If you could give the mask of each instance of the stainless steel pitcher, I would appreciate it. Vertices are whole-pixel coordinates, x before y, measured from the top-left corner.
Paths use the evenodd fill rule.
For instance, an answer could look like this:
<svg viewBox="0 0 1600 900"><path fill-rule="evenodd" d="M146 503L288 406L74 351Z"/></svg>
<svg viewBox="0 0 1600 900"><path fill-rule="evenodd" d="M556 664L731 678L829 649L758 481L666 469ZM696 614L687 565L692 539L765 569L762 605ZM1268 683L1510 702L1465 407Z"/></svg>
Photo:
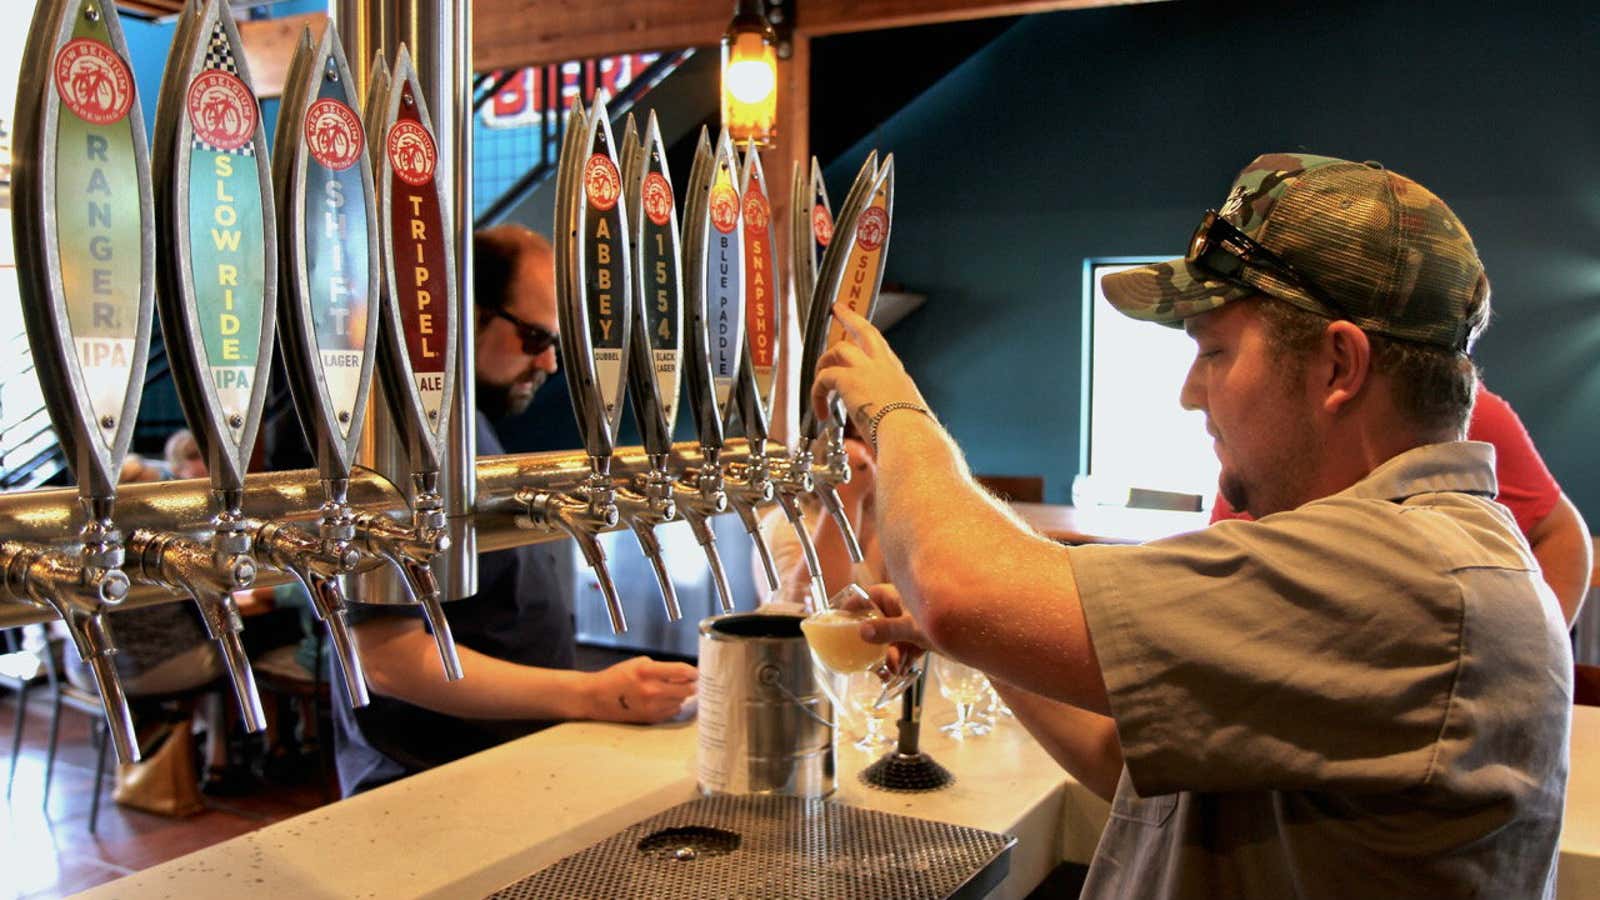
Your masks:
<svg viewBox="0 0 1600 900"><path fill-rule="evenodd" d="M825 797L837 790L833 710L817 679L798 615L747 613L706 618L699 623L698 747L697 772L701 791L707 795L769 793L816 798Z"/></svg>

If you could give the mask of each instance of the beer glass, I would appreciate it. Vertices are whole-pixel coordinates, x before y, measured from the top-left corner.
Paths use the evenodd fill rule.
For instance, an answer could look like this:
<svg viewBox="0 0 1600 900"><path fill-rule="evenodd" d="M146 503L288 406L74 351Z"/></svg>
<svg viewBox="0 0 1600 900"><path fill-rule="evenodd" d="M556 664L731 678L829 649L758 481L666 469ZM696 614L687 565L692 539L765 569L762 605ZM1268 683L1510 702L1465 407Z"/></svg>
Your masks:
<svg viewBox="0 0 1600 900"><path fill-rule="evenodd" d="M892 671L886 661L887 645L869 643L859 636L860 623L882 616L867 602L868 594L858 585L852 583L829 599L830 608L813 614L801 622L801 628L807 640L813 661L825 676L847 677L854 673L870 673L883 684L871 706L872 710L881 708L902 694L921 673L923 662L922 656L902 666L900 672ZM844 698L832 695L830 687L830 698L838 709L848 709L851 705ZM835 677L818 678L826 686L834 685Z"/></svg>
<svg viewBox="0 0 1600 900"><path fill-rule="evenodd" d="M955 740L963 740L988 734L992 727L974 714L977 705L985 700L989 689L987 680L981 671L942 656L935 655L932 664L932 670L938 681L940 694L955 705L956 717L953 721L940 727L941 731Z"/></svg>

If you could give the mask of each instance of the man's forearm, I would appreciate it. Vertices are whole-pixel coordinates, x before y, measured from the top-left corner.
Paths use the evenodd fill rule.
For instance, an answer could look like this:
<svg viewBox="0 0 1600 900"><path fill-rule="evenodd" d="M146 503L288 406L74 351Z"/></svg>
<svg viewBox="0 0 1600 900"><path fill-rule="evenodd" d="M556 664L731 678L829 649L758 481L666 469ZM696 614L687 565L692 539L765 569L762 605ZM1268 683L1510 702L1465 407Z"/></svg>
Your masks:
<svg viewBox="0 0 1600 900"><path fill-rule="evenodd" d="M1020 722L1050 755L1073 777L1109 803L1114 793L1124 763L1114 721L1109 717L1086 711L997 680L992 683Z"/></svg>
<svg viewBox="0 0 1600 900"><path fill-rule="evenodd" d="M879 429L877 523L889 574L929 638L947 654L1027 689L1098 712L1106 711L1105 691L1065 549L1031 531L1006 507L982 490L971 478L957 448L939 425L919 413L899 410L882 419Z"/></svg>
<svg viewBox="0 0 1600 900"><path fill-rule="evenodd" d="M367 622L356 628L358 647L371 689L376 693L438 712L463 718L550 720L584 718L590 715L587 696L583 688L583 672L527 666L498 659L457 645L465 677L455 682L445 680L433 638L414 619L403 622Z"/></svg>

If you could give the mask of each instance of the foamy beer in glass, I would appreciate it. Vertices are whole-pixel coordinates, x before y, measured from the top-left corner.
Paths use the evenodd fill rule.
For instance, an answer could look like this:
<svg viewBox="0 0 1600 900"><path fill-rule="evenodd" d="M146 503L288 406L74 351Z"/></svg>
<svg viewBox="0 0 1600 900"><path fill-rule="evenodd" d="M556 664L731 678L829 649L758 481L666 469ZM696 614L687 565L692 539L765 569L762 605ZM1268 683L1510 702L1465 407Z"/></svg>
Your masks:
<svg viewBox="0 0 1600 900"><path fill-rule="evenodd" d="M869 671L884 662L886 650L885 645L869 643L860 636L860 623L880 616L875 611L830 609L812 615L801 622L801 628L814 655L825 668L839 674Z"/></svg>

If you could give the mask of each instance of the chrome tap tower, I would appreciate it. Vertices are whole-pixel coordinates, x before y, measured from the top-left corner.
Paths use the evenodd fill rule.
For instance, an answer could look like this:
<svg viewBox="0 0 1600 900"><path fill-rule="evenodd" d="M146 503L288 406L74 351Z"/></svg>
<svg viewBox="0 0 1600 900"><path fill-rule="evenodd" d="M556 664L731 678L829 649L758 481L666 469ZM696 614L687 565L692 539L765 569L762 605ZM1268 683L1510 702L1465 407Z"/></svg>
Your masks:
<svg viewBox="0 0 1600 900"><path fill-rule="evenodd" d="M476 552L572 538L595 570L613 629L625 630L630 603L611 580L597 534L628 527L651 561L669 620L682 615L655 528L683 517L702 546L724 611L746 602L730 591L709 518L733 510L756 541L771 586L782 577L761 540L757 510L776 500L799 533L819 604L824 590L797 498L813 489L844 523L832 486L849 475L836 433L815 465L809 440L789 457L769 442L782 285L770 189L758 158L704 134L679 205L654 116L614 137L605 99L572 108L560 166L555 241L562 343L582 449L475 459L470 271L470 72L468 3L336 1L335 19L319 37L301 35L285 84L275 140L270 149L227 0L194 0L182 14L160 92L152 161L117 15L109 0L40 0L23 60L13 175L14 230L25 318L49 411L78 487L0 496L0 627L61 618L97 682L120 759L137 760L131 716L113 663L115 611L166 602L194 602L221 651L246 727L262 727L261 703L241 643L236 590L299 581L325 626L352 702L368 701L358 648L344 616L350 602L419 604L430 623L446 677L465 677L448 625L449 602L476 591ZM804 386L828 336L827 311L839 296L869 312L881 274L893 193L892 163L871 158L851 192L820 267L806 239ZM203 450L208 478L117 488L144 385L158 287L162 329L183 410ZM318 466L308 471L250 473L275 342ZM617 446L624 399L631 396L644 446ZM683 387L699 439L671 441ZM827 198L814 168L806 199ZM340 37L351 37L358 66L348 64Z"/></svg>

